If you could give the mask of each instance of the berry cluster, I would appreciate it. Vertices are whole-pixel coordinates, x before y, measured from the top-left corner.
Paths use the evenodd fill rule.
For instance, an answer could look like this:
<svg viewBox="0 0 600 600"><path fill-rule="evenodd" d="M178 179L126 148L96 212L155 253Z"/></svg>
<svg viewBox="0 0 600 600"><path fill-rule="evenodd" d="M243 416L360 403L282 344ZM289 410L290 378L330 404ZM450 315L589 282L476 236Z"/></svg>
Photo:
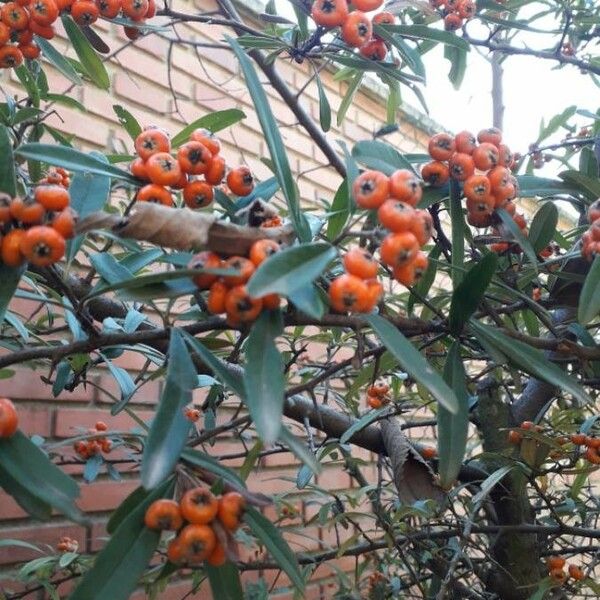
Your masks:
<svg viewBox="0 0 600 600"><path fill-rule="evenodd" d="M146 511L144 522L147 527L154 530L167 530L176 531L177 535L170 542L167 549L167 557L173 564L194 566L206 561L209 565L220 566L227 561L227 542L230 535L239 528L246 502L243 496L236 492L229 492L216 498L207 488L197 487L187 491L179 503L173 500L163 499L153 502Z"/></svg>
<svg viewBox="0 0 600 600"><path fill-rule="evenodd" d="M79 548L78 541L67 536L62 536L56 547L58 551L63 553L72 552L77 552Z"/></svg>
<svg viewBox="0 0 600 600"><path fill-rule="evenodd" d="M120 15L140 24L146 19L153 17L156 12L155 0L18 0L4 3L0 11L0 68L17 68L25 59L36 59L40 54L40 48L34 41L34 35L50 40L55 36L54 24L61 14L69 13L80 26L88 26L94 23L100 16L111 19ZM139 27L125 27L125 33L131 39L136 39L140 34Z"/></svg>
<svg viewBox="0 0 600 600"><path fill-rule="evenodd" d="M438 9L444 20L444 26L446 31L455 31L459 29L463 26L464 22L470 19L475 15L476 9L476 4L474 0L429 0L431 6Z"/></svg>
<svg viewBox="0 0 600 600"><path fill-rule="evenodd" d="M389 391L389 385L385 383L376 383L367 388L367 403L369 407L376 409L380 408L390 402Z"/></svg>
<svg viewBox="0 0 600 600"><path fill-rule="evenodd" d="M430 240L433 229L432 217L427 210L415 208L422 197L421 182L413 172L407 169L400 169L388 176L376 170L364 171L353 183L353 196L358 206L365 209L377 209L377 217L380 224L390 232L383 240L380 249L381 261L393 270L393 277L400 283L407 286L414 285L427 268L428 260L426 256L420 249Z"/></svg>
<svg viewBox="0 0 600 600"><path fill-rule="evenodd" d="M219 269L234 270L235 274L222 276L206 273L199 274L193 277L193 281L200 290L209 290L206 302L208 311L212 314L226 314L228 323L233 326L254 321L259 315L263 308L273 310L277 309L280 304L280 296L276 294L270 294L261 298L252 298L248 293L245 285L259 265L270 256L279 251L280 247L278 243L268 238L255 241L249 252L249 257L239 256L232 256L224 260L214 252L204 251L195 255L187 266L191 269Z"/></svg>
<svg viewBox="0 0 600 600"><path fill-rule="evenodd" d="M172 190L181 190L185 205L193 210L207 207L213 200L214 194L213 187L221 184L226 174L226 161L220 154L221 145L219 141L210 131L200 128L192 132L188 141L179 147L175 158L171 153L171 142L168 133L157 127L149 126L135 139L135 149L138 155L130 167L132 174L139 179L148 183L139 189L136 196L137 200L157 203L169 207L174 206ZM251 193L254 187L254 180L248 167L241 166L229 171L226 178L227 184L231 192L239 196L245 196Z"/></svg>
<svg viewBox="0 0 600 600"><path fill-rule="evenodd" d="M60 183L49 183L43 182L34 188L33 195L22 198L11 198L8 194L0 193L0 254L2 263L9 267L18 267L27 261L38 267L46 267L58 261L63 257L66 247L66 239L73 238L76 219L76 214L70 207L70 195L61 182L69 177L65 177ZM49 177L53 177L52 172Z"/></svg>
<svg viewBox="0 0 600 600"><path fill-rule="evenodd" d="M600 199L598 199L592 203L588 209L588 219L590 223L590 227L582 236L582 255L588 260L592 260L596 255L600 255Z"/></svg>
<svg viewBox="0 0 600 600"><path fill-rule="evenodd" d="M355 10L350 12L348 0L316 0L312 6L311 15L316 24L327 29L341 27L341 36L345 43L352 48L358 48L359 53L367 59L381 61L385 59L388 52L388 48L385 42L373 32L373 25L395 24L395 16L388 12L380 12L371 19L366 13L373 11L381 7L383 0L352 0L351 5Z"/></svg>
<svg viewBox="0 0 600 600"><path fill-rule="evenodd" d="M92 456L102 453L100 452L107 454L111 452L113 445L112 441L109 438L102 436L89 440L80 440L74 443L74 450L82 459L86 460ZM95 427L88 430L88 433L95 434L103 432L108 429L107 425L102 421L98 421L95 425Z"/></svg>
<svg viewBox="0 0 600 600"><path fill-rule="evenodd" d="M566 583L569 577L577 581L585 580L585 575L583 571L579 566L572 564L568 564L568 573L563 570L566 564L566 560L562 557L558 556L550 556L546 562L549 575L552 580L555 584L560 586Z"/></svg>
<svg viewBox="0 0 600 600"><path fill-rule="evenodd" d="M494 214L495 209L502 208L510 214L523 233L528 232L524 215L516 212L515 199L519 191L517 179L513 176L511 170L515 164L514 154L502 141L502 132L496 128L489 128L480 131L476 138L470 131L462 131L455 136L445 133L436 134L429 139L428 150L430 155L434 160L423 167L421 173L424 180L434 187L442 186L451 178L462 184L462 192L466 200L467 220L470 225L479 228L486 228L500 221ZM492 244L491 249L496 252L504 252L512 246L508 243L502 242L498 244ZM500 234L495 228L491 233Z"/></svg>
<svg viewBox="0 0 600 600"><path fill-rule="evenodd" d="M378 263L367 250L359 247L354 247L345 254L343 262L346 272L332 280L329 289L329 297L331 306L337 311L345 313L350 312L369 313L375 308L383 294L383 286L377 279Z"/></svg>
<svg viewBox="0 0 600 600"><path fill-rule="evenodd" d="M8 438L14 435L18 427L18 414L12 401L6 398L0 398L0 438Z"/></svg>

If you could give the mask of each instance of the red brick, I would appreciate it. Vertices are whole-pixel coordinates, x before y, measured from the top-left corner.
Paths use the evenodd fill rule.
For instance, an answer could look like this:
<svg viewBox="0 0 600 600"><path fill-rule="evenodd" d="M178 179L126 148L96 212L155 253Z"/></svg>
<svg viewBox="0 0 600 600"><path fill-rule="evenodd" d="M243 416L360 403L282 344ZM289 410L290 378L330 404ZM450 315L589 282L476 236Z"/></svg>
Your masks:
<svg viewBox="0 0 600 600"><path fill-rule="evenodd" d="M96 421L101 420L105 422L110 430L130 431L131 429L140 427L136 421L130 417L127 413L122 412L113 417L107 410L93 409L69 409L65 408L56 410L56 418L54 436L61 438L71 437L92 426ZM145 411L136 411L137 416L146 422L150 421L154 414L153 412Z"/></svg>
<svg viewBox="0 0 600 600"><path fill-rule="evenodd" d="M67 400L72 400L86 402L92 402L95 392L92 386L79 385L73 392L64 391L55 399L53 399L51 386L41 380L41 374L47 375L47 372L40 371L40 372L16 368L15 373L11 378L2 380L2 394L15 400L54 400L58 401Z"/></svg>
<svg viewBox="0 0 600 600"><path fill-rule="evenodd" d="M139 486L139 481L135 480L114 481L112 480L97 480L89 484L81 483L81 495L78 504L85 512L94 512L107 511L111 510L117 506L135 489Z"/></svg>

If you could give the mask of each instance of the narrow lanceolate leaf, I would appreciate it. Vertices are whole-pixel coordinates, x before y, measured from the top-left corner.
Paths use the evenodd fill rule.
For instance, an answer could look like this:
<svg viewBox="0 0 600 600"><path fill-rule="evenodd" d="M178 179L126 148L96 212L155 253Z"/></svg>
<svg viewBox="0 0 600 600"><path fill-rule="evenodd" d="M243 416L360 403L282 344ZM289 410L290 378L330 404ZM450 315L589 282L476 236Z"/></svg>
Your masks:
<svg viewBox="0 0 600 600"><path fill-rule="evenodd" d="M578 321L582 324L588 323L600 314L600 257L596 256L587 275L579 298L578 315Z"/></svg>
<svg viewBox="0 0 600 600"><path fill-rule="evenodd" d="M77 522L85 522L85 518L74 503L74 499L79 496L79 488L76 482L50 461L46 454L27 437L18 430L12 437L0 439L0 466L6 475L16 483L18 491L27 494L27 500L43 512L43 505L48 505ZM11 487L5 490L11 495ZM16 496L18 502L20 497Z"/></svg>
<svg viewBox="0 0 600 600"><path fill-rule="evenodd" d="M61 18L66 32L84 70L94 84L101 89L108 89L110 86L110 79L103 63L88 40L77 25L70 16L64 14Z"/></svg>
<svg viewBox="0 0 600 600"><path fill-rule="evenodd" d="M233 365L230 365L216 356L204 345L198 340L186 332L182 331L184 338L191 349L210 367L214 374L224 385L228 387L241 398L245 397L246 392L243 378Z"/></svg>
<svg viewBox="0 0 600 600"><path fill-rule="evenodd" d="M287 296L312 283L325 269L337 254L337 250L332 246L326 243L311 243L285 249L275 254L261 264L249 281L247 288L251 296L258 297L272 293L276 293Z"/></svg>
<svg viewBox="0 0 600 600"><path fill-rule="evenodd" d="M113 105L113 109L119 120L119 121L131 138L134 142L136 138L142 131L142 128L133 115L121 105L117 104Z"/></svg>
<svg viewBox="0 0 600 600"><path fill-rule="evenodd" d="M462 280L464 275L464 240L466 227L462 209L462 205L460 197L461 195L460 189L457 181L451 179L450 186L450 196L449 200L450 208L452 248L452 279L455 290Z"/></svg>
<svg viewBox="0 0 600 600"><path fill-rule="evenodd" d="M531 222L529 229L529 240L534 250L538 253L544 249L550 242L553 239L558 221L558 210L553 202L546 202L536 213Z"/></svg>
<svg viewBox="0 0 600 600"><path fill-rule="evenodd" d="M275 172L286 200L291 220L300 241L305 243L311 239L310 228L300 206L297 188L295 184L284 145L281 136L279 128L275 120L265 92L254 68L248 57L236 40L230 37L226 37L238 59L262 129L265 136L265 140L269 149Z"/></svg>
<svg viewBox="0 0 600 600"><path fill-rule="evenodd" d="M144 515L149 505L159 498L170 497L173 487L173 481L168 481L148 495L139 498L139 504L131 506L131 510L120 522L109 542L96 557L93 567L87 572L74 592L69 596L69 600L127 600L137 585L141 576L147 568L160 540L160 532L149 529L144 524Z"/></svg>
<svg viewBox="0 0 600 600"><path fill-rule="evenodd" d="M294 585L301 591L304 589L304 584L295 553L290 548L286 541L282 537L278 528L273 525L270 521L255 509L251 507L246 510L244 516L244 520L253 533L269 552L275 561L288 576Z"/></svg>
<svg viewBox="0 0 600 600"><path fill-rule="evenodd" d="M495 273L498 260L496 254L490 252L480 261L473 266L465 275L463 279L453 293L449 315L449 320L450 330L453 335L459 335L466 322L468 321L477 308L483 296Z"/></svg>
<svg viewBox="0 0 600 600"><path fill-rule="evenodd" d="M314 454L307 446L305 441L298 438L291 433L286 427L282 427L280 433L280 441L287 446L298 459L313 473L317 475L321 472L321 466Z"/></svg>
<svg viewBox="0 0 600 600"><path fill-rule="evenodd" d="M545 357L542 352L520 341L507 336L496 329L471 319L470 326L475 335L485 347L495 352L495 360L500 361L502 357L504 363L508 363L537 378L551 384L572 395L583 403L589 403L591 399L582 387L569 375Z"/></svg>
<svg viewBox="0 0 600 600"><path fill-rule="evenodd" d="M438 448L439 460L438 469L441 488L448 489L453 484L457 477L464 458L467 443L469 420L468 408L469 404L469 396L466 384L466 375L460 353L460 344L456 340L450 348L447 356L443 375L446 382L453 390L458 400L458 411L454 415L440 405L438 412Z"/></svg>
<svg viewBox="0 0 600 600"><path fill-rule="evenodd" d="M351 79L350 82L338 109L336 121L337 125L340 126L345 118L346 114L352 103L353 99L361 84L364 74L363 72L359 70L355 74Z"/></svg>
<svg viewBox="0 0 600 600"><path fill-rule="evenodd" d="M52 514L52 508L48 503L41 499L32 491L22 485L9 474L3 467L0 460L0 487L10 494L20 507L28 513L32 517L41 521L49 520Z"/></svg>
<svg viewBox="0 0 600 600"><path fill-rule="evenodd" d="M77 85L82 85L83 81L70 62L47 40L39 36L34 36L34 40L39 46L42 53L49 62L68 79L73 83Z"/></svg>
<svg viewBox="0 0 600 600"><path fill-rule="evenodd" d="M39 143L32 143L19 146L15 152L19 156L23 158L41 161L56 166L60 166L76 173L87 172L126 181L135 185L139 185L139 181L126 171L122 170L99 159L91 153L87 154L70 147Z"/></svg>
<svg viewBox="0 0 600 600"><path fill-rule="evenodd" d="M241 583L239 569L232 562L228 562L219 567L213 567L209 565L205 567L209 580L213 598L221 600L238 600L243 599L244 595Z"/></svg>
<svg viewBox="0 0 600 600"><path fill-rule="evenodd" d="M319 117L320 121L321 129L325 132L329 131L331 124L331 110L330 105L323 86L320 77L317 75L315 79L317 85L319 100Z"/></svg>
<svg viewBox="0 0 600 600"><path fill-rule="evenodd" d="M330 209L330 214L327 223L327 238L332 241L339 235L346 224L352 210L352 203L350 197L347 181L343 180L335 194Z"/></svg>
<svg viewBox="0 0 600 600"><path fill-rule="evenodd" d="M534 250L530 241L522 232L509 213L503 209L497 209L496 212L501 218L504 225L510 232L525 254L537 272L537 256L535 250Z"/></svg>
<svg viewBox="0 0 600 600"><path fill-rule="evenodd" d="M12 197L16 197L16 188L15 165L13 156L12 143L8 130L5 126L0 125L0 156L3 158L0 161L0 192L4 192L8 194Z"/></svg>
<svg viewBox="0 0 600 600"><path fill-rule="evenodd" d="M239 489L244 489L246 486L243 480L231 469L223 465L216 459L198 450L191 448L187 448L182 452L181 459L185 462L212 473L224 481Z"/></svg>
<svg viewBox="0 0 600 600"><path fill-rule="evenodd" d="M366 319L387 349L391 352L405 371L414 379L425 387L441 405L453 414L457 413L459 406L458 400L452 389L448 386L442 377L406 338L386 319L377 315L368 315Z"/></svg>
<svg viewBox="0 0 600 600"><path fill-rule="evenodd" d="M10 268L0 263L0 326L1 326L6 314L10 302L18 286L21 277L24 271L24 268Z"/></svg>
<svg viewBox="0 0 600 600"><path fill-rule="evenodd" d="M409 160L389 144L378 141L360 141L352 148L352 157L359 163L369 168L379 170L388 175L399 169L406 169L410 170L416 174L413 166Z"/></svg>
<svg viewBox="0 0 600 600"><path fill-rule="evenodd" d="M444 48L444 57L450 61L451 67L448 76L449 79L455 89L459 89L465 75L467 64L467 50L453 46L446 45Z"/></svg>
<svg viewBox="0 0 600 600"><path fill-rule="evenodd" d="M388 32L401 35L403 37L418 40L429 40L443 43L450 46L455 46L464 50L468 51L470 47L467 41L451 32L444 31L432 28L425 25L401 25L383 26L379 25L377 29L384 29Z"/></svg>
<svg viewBox="0 0 600 600"><path fill-rule="evenodd" d="M142 463L142 483L146 489L153 489L169 475L175 466L185 445L191 424L184 414L185 406L191 402L192 392L197 383L197 372L187 347L179 331L175 328L171 333L168 354L168 367L164 390L154 419L152 423L144 451Z"/></svg>
<svg viewBox="0 0 600 600"><path fill-rule="evenodd" d="M225 109L225 110L213 112L203 116L188 125L174 136L172 140L172 147L176 148L187 141L192 132L196 129L202 128L207 129L213 133L220 131L240 121L246 117L245 113L238 109Z"/></svg>
<svg viewBox="0 0 600 600"><path fill-rule="evenodd" d="M250 332L246 349L246 363L244 373L244 380L246 391L246 403L258 434L266 446L276 441L280 434L285 390L284 367L283 360L275 342L276 337L282 333L283 329L280 311L263 311L259 318L254 323Z"/></svg>

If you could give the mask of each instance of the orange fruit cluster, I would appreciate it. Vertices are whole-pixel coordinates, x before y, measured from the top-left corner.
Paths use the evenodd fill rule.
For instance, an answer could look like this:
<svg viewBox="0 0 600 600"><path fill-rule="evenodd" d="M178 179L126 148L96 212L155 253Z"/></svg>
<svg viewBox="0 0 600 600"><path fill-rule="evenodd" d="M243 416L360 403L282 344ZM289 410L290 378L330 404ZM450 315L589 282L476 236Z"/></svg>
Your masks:
<svg viewBox="0 0 600 600"><path fill-rule="evenodd" d="M352 48L357 48L361 56L370 60L382 61L387 57L388 47L384 41L373 32L373 25L395 24L395 16L388 12L380 12L371 19L367 13L375 10L381 7L383 0L352 0L350 6L347 0L315 0L312 6L311 15L316 24L327 29L331 29L337 27L341 27L341 36L345 43ZM354 10L350 10L351 6Z"/></svg>
<svg viewBox="0 0 600 600"><path fill-rule="evenodd" d="M600 447L600 438L584 435L586 434L573 434L571 437L571 442L577 446L584 446L586 449L583 456L588 462L594 465L600 465L600 455L599 451Z"/></svg>
<svg viewBox="0 0 600 600"><path fill-rule="evenodd" d="M18 414L12 401L6 398L0 398L0 438L8 438L14 435L18 427Z"/></svg>
<svg viewBox="0 0 600 600"><path fill-rule="evenodd" d="M67 536L60 537L60 539L56 547L58 551L63 553L70 552L77 552L79 548L78 541Z"/></svg>
<svg viewBox="0 0 600 600"><path fill-rule="evenodd" d="M46 267L58 261L63 257L66 247L66 240L73 237L77 214L70 207L70 195L63 182L68 181L68 175L61 175L58 169L52 169L46 178L35 187L32 194L22 198L11 198L8 194L0 193L0 261L9 267L19 267L27 261L38 267ZM50 183L49 180L57 180L60 176L60 183Z"/></svg>
<svg viewBox="0 0 600 600"><path fill-rule="evenodd" d="M263 309L276 310L280 304L280 296L276 294L270 294L260 298L254 298L249 295L245 285L260 264L270 256L279 251L280 247L278 243L267 238L255 241L249 252L249 257L239 256L232 256L223 260L218 254L208 251L200 252L193 257L188 265L189 269L220 269L235 270L235 274L223 276L205 273L194 276L193 281L200 290L209 290L206 302L208 311L212 314L226 314L228 323L232 326L236 326L253 321L258 317Z"/></svg>
<svg viewBox="0 0 600 600"><path fill-rule="evenodd" d="M239 528L246 503L244 497L235 491L216 497L207 488L197 487L187 491L179 503L173 500L163 499L153 502L147 509L144 520L146 527L155 530L175 530L177 534L170 542L167 549L167 556L170 562L179 565L198 565L205 561L211 566L220 566L227 561L226 547L229 535Z"/></svg>
<svg viewBox="0 0 600 600"><path fill-rule="evenodd" d="M80 440L75 442L73 447L75 451L82 459L86 460L91 457L102 452L107 454L111 452L112 448L112 441L106 437L102 436L89 440ZM93 434L106 431L108 428L104 422L98 421L95 425L95 427L88 430L88 433Z"/></svg>
<svg viewBox="0 0 600 600"><path fill-rule="evenodd" d="M251 193L254 187L253 177L247 166L241 166L231 170L226 174L226 163L220 152L221 146L219 140L207 129L199 128L192 132L188 141L179 147L173 157L169 133L157 127L148 125L135 139L135 149L138 155L129 168L135 177L147 183L137 191L136 200L156 203L170 207L174 206L173 191L181 190L184 204L191 209L205 208L212 203L214 196L214 187L220 185L225 178L231 192L239 196L245 196Z"/></svg>
<svg viewBox="0 0 600 600"><path fill-rule="evenodd" d="M415 208L422 197L421 181L410 169L398 169L388 177L384 173L374 170L367 170L357 177L352 188L353 196L358 206L365 209L377 210L377 217L380 224L390 232L383 240L379 250L382 262L393 270L393 277L400 283L407 286L414 285L429 266L427 257L420 249L430 240L433 229L432 217L427 210Z"/></svg>
<svg viewBox="0 0 600 600"><path fill-rule="evenodd" d="M476 9L476 4L475 0L429 0L431 6L439 10L444 20L444 28L448 31L455 31L459 29L463 26L464 22L470 19L475 15Z"/></svg>
<svg viewBox="0 0 600 600"><path fill-rule="evenodd" d="M378 263L366 249L355 246L344 255L343 262L346 272L332 280L329 289L329 298L331 306L337 311L343 313L350 312L369 313L375 308L383 294L383 286L377 278Z"/></svg>
<svg viewBox="0 0 600 600"><path fill-rule="evenodd" d="M591 261L595 256L600 254L600 199L598 199L589 206L587 214L590 225L589 229L582 235L582 256Z"/></svg>
<svg viewBox="0 0 600 600"><path fill-rule="evenodd" d="M562 557L558 556L550 556L546 563L549 575L555 585L563 586L570 577L575 580L578 581L585 579L585 575L583 571L579 566L572 564L568 564L568 573L563 570L566 564L566 560Z"/></svg>
<svg viewBox="0 0 600 600"><path fill-rule="evenodd" d="M389 391L389 385L385 383L376 383L367 388L367 403L369 407L376 409L380 408L390 402Z"/></svg>
<svg viewBox="0 0 600 600"><path fill-rule="evenodd" d="M429 153L433 161L423 166L421 174L425 181L435 187L443 185L451 178L462 184L462 192L466 200L467 220L470 225L479 228L491 227L499 221L494 214L495 209L502 208L507 211L524 234L528 233L524 215L516 212L515 199L519 191L517 179L513 175L511 171L515 164L514 156L510 149L502 142L502 132L496 128L489 128L480 131L476 138L470 131L462 131L455 136L445 133L436 134L430 138L428 146ZM492 251L503 252L511 248L511 243L501 242L490 246ZM499 235L499 231L493 227L492 234Z"/></svg>

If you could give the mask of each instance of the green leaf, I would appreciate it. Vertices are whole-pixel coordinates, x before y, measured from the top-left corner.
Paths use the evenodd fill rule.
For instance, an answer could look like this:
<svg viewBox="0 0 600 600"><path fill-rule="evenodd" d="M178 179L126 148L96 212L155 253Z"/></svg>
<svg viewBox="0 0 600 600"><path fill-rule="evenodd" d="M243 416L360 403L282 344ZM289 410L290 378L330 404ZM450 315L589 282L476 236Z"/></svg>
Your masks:
<svg viewBox="0 0 600 600"><path fill-rule="evenodd" d="M219 567L214 567L206 564L205 568L208 575L210 585L213 598L221 600L242 600L244 596L238 567L230 562L228 562Z"/></svg>
<svg viewBox="0 0 600 600"><path fill-rule="evenodd" d="M529 240L522 232L511 216L503 209L496 209L496 213L500 216L504 225L513 236L516 242L520 246L537 273L538 268L538 262L537 255Z"/></svg>
<svg viewBox="0 0 600 600"><path fill-rule="evenodd" d="M131 512L149 496L155 493L154 491L146 490L143 486L139 486L129 494L113 512L111 515L107 524L107 531L109 534L113 534L121 523Z"/></svg>
<svg viewBox="0 0 600 600"><path fill-rule="evenodd" d="M271 522L254 508L248 507L244 515L244 520L253 533L269 552L275 561L288 576L299 591L304 590L304 582L299 567L295 553L291 550L287 543L282 537L278 528L274 526Z"/></svg>
<svg viewBox="0 0 600 600"><path fill-rule="evenodd" d="M36 43L40 48L42 53L52 65L68 79L68 80L77 85L82 85L83 81L72 65L48 40L36 35L34 39Z"/></svg>
<svg viewBox="0 0 600 600"><path fill-rule="evenodd" d="M73 593L69 596L69 600L127 600L137 585L140 578L147 568L160 540L160 532L149 529L144 524L144 515L152 501L172 495L173 481L169 480L139 502L119 524L108 543L96 557L93 566L85 575Z"/></svg>
<svg viewBox="0 0 600 600"><path fill-rule="evenodd" d="M337 190L330 208L330 213L327 224L327 238L331 240L335 239L341 232L345 226L352 211L352 205L347 182L344 178Z"/></svg>
<svg viewBox="0 0 600 600"><path fill-rule="evenodd" d="M542 197L549 196L553 196L560 194L572 195L576 196L581 192L578 186L573 185L557 180L529 175L516 175L518 183L521 197L531 197L538 196Z"/></svg>
<svg viewBox="0 0 600 600"><path fill-rule="evenodd" d="M479 492L472 497L471 504L475 507L479 506L483 500L487 497L494 487L509 473L513 470L514 466L512 465L506 465L501 467L492 473L481 483Z"/></svg>
<svg viewBox="0 0 600 600"><path fill-rule="evenodd" d="M238 109L224 109L226 110L216 111L203 116L188 125L174 136L171 142L173 148L177 148L183 143L188 141L189 137L193 131L199 128L203 128L207 129L213 133L220 131L246 118L245 113Z"/></svg>
<svg viewBox="0 0 600 600"><path fill-rule="evenodd" d="M295 184L284 145L281 136L279 128L275 120L265 92L254 68L248 57L235 39L226 35L226 40L231 46L238 59L249 92L252 98L255 108L273 163L275 174L286 199L291 221L300 241L305 243L311 239L310 228L300 206L297 188Z"/></svg>
<svg viewBox="0 0 600 600"><path fill-rule="evenodd" d="M416 174L416 172L410 161L389 144L378 141L360 141L352 148L352 155L357 162L369 168L379 170L388 175L399 169L407 169Z"/></svg>
<svg viewBox="0 0 600 600"><path fill-rule="evenodd" d="M412 294L408 300L407 305L407 311L411 314L415 303L420 302L417 298L426 298L429 291L436 277L438 264L437 261L441 253L441 248L436 243L433 247L428 257L429 261L427 269L414 288L418 295Z"/></svg>
<svg viewBox="0 0 600 600"><path fill-rule="evenodd" d="M355 433L363 429L376 420L384 413L388 412L388 408L384 406L376 410L370 410L359 419L356 420L342 435L339 440L340 444L345 444L349 442Z"/></svg>
<svg viewBox="0 0 600 600"><path fill-rule="evenodd" d="M471 319L470 326L477 338L484 344L488 346L504 357L504 363L508 363L537 378L551 384L572 395L584 404L591 401L584 389L571 377L561 369L547 359L542 352L520 341L507 336L496 328L490 327Z"/></svg>
<svg viewBox="0 0 600 600"><path fill-rule="evenodd" d="M27 490L29 495L44 503L49 505L76 522L85 522L85 518L73 502L79 494L79 488L76 482L51 462L44 452L22 433L18 430L12 437L0 439L0 465L9 476L23 489ZM11 493L11 489L7 489L7 493Z"/></svg>
<svg viewBox="0 0 600 600"><path fill-rule="evenodd" d="M42 550L38 547L22 540L16 539L2 539L0 542L0 548L5 547L19 547L28 549L33 550L42 554Z"/></svg>
<svg viewBox="0 0 600 600"><path fill-rule="evenodd" d="M460 284L455 288L452 298L449 314L449 320L450 332L456 336L460 334L464 326L476 310L483 296L495 273L497 267L498 259L495 253L490 252L484 256L481 260L471 267Z"/></svg>
<svg viewBox="0 0 600 600"><path fill-rule="evenodd" d="M135 392L136 390L136 386L132 378L126 370L113 364L106 356L100 353L100 355L104 360L111 374L117 383L119 387L121 397L120 400L111 407L111 414L114 416L123 410Z"/></svg>
<svg viewBox="0 0 600 600"><path fill-rule="evenodd" d="M365 317L382 342L398 361L402 368L414 379L421 384L449 411L454 414L458 411L459 406L457 397L440 375L400 331L395 328L391 323L381 316L372 314Z"/></svg>
<svg viewBox="0 0 600 600"><path fill-rule="evenodd" d="M0 487L10 494L21 508L34 518L42 521L46 521L50 519L52 515L52 507L46 502L41 499L32 491L17 481L4 469L0 459Z"/></svg>
<svg viewBox="0 0 600 600"><path fill-rule="evenodd" d="M43 96L44 101L51 101L62 105L71 108L78 110L82 112L87 112L86 108L83 104L71 97L64 94L48 93Z"/></svg>
<svg viewBox="0 0 600 600"><path fill-rule="evenodd" d="M276 337L282 333L283 329L280 311L263 311L259 317L252 326L246 348L246 363L244 371L244 380L246 391L246 403L260 439L268 446L277 440L280 434L285 390L284 367L283 360L275 342Z"/></svg>
<svg viewBox="0 0 600 600"><path fill-rule="evenodd" d="M587 275L580 295L578 309L578 321L582 324L586 324L596 318L600 312L600 257L596 256Z"/></svg>
<svg viewBox="0 0 600 600"><path fill-rule="evenodd" d="M448 352L443 375L446 382L454 391L458 400L458 411L454 415L440 405L438 412L438 452L439 458L438 469L441 487L448 490L457 478L464 458L467 442L469 422L469 395L466 385L466 375L460 353L460 345L459 341L454 341Z"/></svg>
<svg viewBox="0 0 600 600"><path fill-rule="evenodd" d="M113 109L119 120L119 121L134 142L143 129L133 115L119 104L113 105Z"/></svg>
<svg viewBox="0 0 600 600"><path fill-rule="evenodd" d="M0 326L4 320L9 304L16 291L22 275L25 269L23 267L17 268L11 268L6 266L0 262Z"/></svg>
<svg viewBox="0 0 600 600"><path fill-rule="evenodd" d="M590 177L573 170L567 170L559 174L559 177L564 180L569 184L575 185L577 190L585 195L589 200L593 201L599 197L600 197L600 180L596 177Z"/></svg>
<svg viewBox="0 0 600 600"><path fill-rule="evenodd" d="M73 177L69 189L71 200L71 207L78 213L79 218L83 218L95 212L103 209L109 197L111 186L111 178L104 175L94 174L87 172L78 172ZM84 236L80 235L67 242L67 250L66 252L67 262L71 262L79 250L83 242ZM106 158L100 152L93 152L89 155L102 162L106 162Z"/></svg>
<svg viewBox="0 0 600 600"><path fill-rule="evenodd" d="M0 124L0 155L2 159L0 162L0 191L8 194L12 197L16 197L16 187L15 164L13 155L12 142L8 129L4 126Z"/></svg>
<svg viewBox="0 0 600 600"><path fill-rule="evenodd" d="M353 76L343 97L337 112L336 122L338 127L342 124L347 112L351 105L355 95L359 88L363 78L364 74L362 71L358 70Z"/></svg>
<svg viewBox="0 0 600 600"><path fill-rule="evenodd" d="M321 319L325 313L327 308L325 303L322 298L318 288L314 285L307 285L304 287L299 289L288 295L288 300L301 312L315 319Z"/></svg>
<svg viewBox="0 0 600 600"><path fill-rule="evenodd" d="M300 461L311 471L317 476L321 471L321 466L311 450L308 449L305 441L300 439L295 436L284 426L281 429L279 438L281 443L285 444Z"/></svg>
<svg viewBox="0 0 600 600"><path fill-rule="evenodd" d="M466 72L467 62L467 50L454 46L445 45L444 50L444 57L451 62L451 66L448 77L454 88L458 90L461 85Z"/></svg>
<svg viewBox="0 0 600 600"><path fill-rule="evenodd" d="M451 222L452 253L451 257L452 267L452 280L455 290L460 284L464 275L465 234L466 229L461 200L461 193L457 181L453 180L450 183L449 211Z"/></svg>
<svg viewBox="0 0 600 600"><path fill-rule="evenodd" d="M231 485L240 489L245 489L246 486L243 480L231 469L223 465L216 459L195 449L187 448L181 453L181 459L185 462L210 472L216 475Z"/></svg>
<svg viewBox="0 0 600 600"><path fill-rule="evenodd" d="M529 229L529 239L535 252L538 253L544 249L553 238L558 222L558 210L553 202L546 202L537 212L531 222Z"/></svg>
<svg viewBox="0 0 600 600"><path fill-rule="evenodd" d="M397 50L404 62L413 73L425 81L426 77L426 71L419 52L408 44L401 36L392 34L388 28L380 25L375 25L373 29L377 36L389 44L394 46Z"/></svg>
<svg viewBox="0 0 600 600"><path fill-rule="evenodd" d="M319 101L319 116L321 128L324 132L330 131L331 123L331 108L319 75L315 75L315 80L317 85Z"/></svg>
<svg viewBox="0 0 600 600"><path fill-rule="evenodd" d="M241 398L245 397L246 390L242 376L236 368L217 357L211 352L198 340L186 332L182 331L183 336L191 348L207 365L212 370L214 374L224 385L228 387Z"/></svg>
<svg viewBox="0 0 600 600"><path fill-rule="evenodd" d="M15 73L27 93L29 100L34 107L39 107L40 93L36 82L32 74L25 64L22 64L15 69Z"/></svg>
<svg viewBox="0 0 600 600"><path fill-rule="evenodd" d="M250 279L247 285L248 293L254 297L261 297L268 294L277 293L287 297L313 282L326 268L337 255L337 249L326 243L316 242L287 248L275 254L261 264Z"/></svg>
<svg viewBox="0 0 600 600"><path fill-rule="evenodd" d="M540 133L535 144L539 144L558 130L561 126L565 125L570 118L574 115L578 106L572 105L563 110L561 113L551 118L548 124Z"/></svg>
<svg viewBox="0 0 600 600"><path fill-rule="evenodd" d="M173 329L171 333L168 354L168 366L165 384L161 399L150 429L142 460L141 474L143 486L147 489L153 489L163 481L173 470L186 443L191 424L184 414L184 408L192 401L192 391L197 385L197 371L183 338L177 329Z"/></svg>
<svg viewBox="0 0 600 600"><path fill-rule="evenodd" d="M404 37L419 40L429 40L443 43L449 46L454 46L465 51L469 51L470 47L468 42L454 33L432 28L425 25L388 25L382 26L380 25L375 27L379 30L384 30L391 33L398 34Z"/></svg>
<svg viewBox="0 0 600 600"><path fill-rule="evenodd" d="M64 28L84 70L94 84L99 88L107 90L110 86L110 80L104 64L95 51L88 40L80 29L70 16L63 14L61 18Z"/></svg>
<svg viewBox="0 0 600 600"><path fill-rule="evenodd" d="M71 171L78 172L86 172L111 177L131 183L139 186L139 181L128 172L108 164L95 156L91 153L87 154L70 147L39 143L31 143L19 146L16 151L17 155L23 158L41 161L51 165L63 167Z"/></svg>

